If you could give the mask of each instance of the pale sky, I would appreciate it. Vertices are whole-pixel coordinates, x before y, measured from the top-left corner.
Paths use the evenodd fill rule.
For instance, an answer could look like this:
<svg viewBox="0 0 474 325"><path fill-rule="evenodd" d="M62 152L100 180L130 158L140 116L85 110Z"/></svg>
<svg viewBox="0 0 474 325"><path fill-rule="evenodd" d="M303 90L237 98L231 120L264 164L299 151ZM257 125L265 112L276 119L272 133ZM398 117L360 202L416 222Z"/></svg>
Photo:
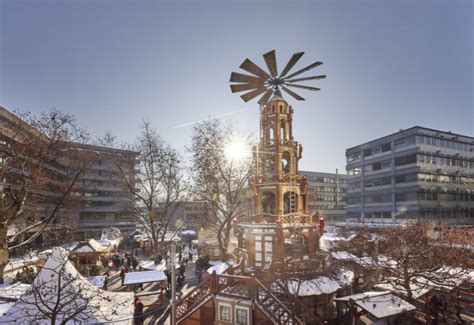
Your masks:
<svg viewBox="0 0 474 325"><path fill-rule="evenodd" d="M146 1L48 1L0 0L0 104L10 110L40 112L53 107L74 115L97 138L109 130L122 141L132 141L139 132L138 126L143 118L151 121L167 141L183 153L190 141L192 122L215 116L230 118L241 128L257 132L259 115L256 100L246 103L230 92L229 77L247 57L265 68L261 54L276 49L280 69L294 52L306 51L296 68L321 60L324 64L314 70L315 74L326 74L328 79L312 82L321 92L298 92L307 100L301 103L285 96L294 109L294 136L304 147L301 169L331 172L345 170L345 149L397 131L417 125L474 136L473 73L473 2L452 0L394 1Z"/></svg>

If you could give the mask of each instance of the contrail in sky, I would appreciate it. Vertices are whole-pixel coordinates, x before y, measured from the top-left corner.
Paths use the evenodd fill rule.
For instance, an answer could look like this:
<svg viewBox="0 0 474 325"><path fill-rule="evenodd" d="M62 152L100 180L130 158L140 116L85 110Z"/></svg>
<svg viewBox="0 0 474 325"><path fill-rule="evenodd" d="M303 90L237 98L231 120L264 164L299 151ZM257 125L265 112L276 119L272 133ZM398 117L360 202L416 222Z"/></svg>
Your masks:
<svg viewBox="0 0 474 325"><path fill-rule="evenodd" d="M231 115L242 112L246 110L252 109L254 107L249 107L233 111L223 114L209 117L209 118L199 120L182 124L171 127L171 129L181 128L205 121L213 119L216 119Z"/></svg>

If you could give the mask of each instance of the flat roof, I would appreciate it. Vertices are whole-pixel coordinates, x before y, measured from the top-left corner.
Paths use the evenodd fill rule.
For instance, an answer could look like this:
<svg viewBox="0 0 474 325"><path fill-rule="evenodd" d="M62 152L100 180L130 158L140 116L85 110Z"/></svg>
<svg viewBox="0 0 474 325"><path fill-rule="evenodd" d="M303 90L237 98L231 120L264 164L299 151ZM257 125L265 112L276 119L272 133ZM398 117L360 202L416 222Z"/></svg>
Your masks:
<svg viewBox="0 0 474 325"><path fill-rule="evenodd" d="M437 132L447 134L454 136L462 137L467 138L474 140L474 137L460 134L451 132L452 131L446 131L438 130L420 126L414 126L407 129L402 129L397 132L392 133L388 135L380 137L375 139L346 149L346 152L358 147L377 142L386 138L392 137L396 135L400 134L417 129L429 131L433 132Z"/></svg>

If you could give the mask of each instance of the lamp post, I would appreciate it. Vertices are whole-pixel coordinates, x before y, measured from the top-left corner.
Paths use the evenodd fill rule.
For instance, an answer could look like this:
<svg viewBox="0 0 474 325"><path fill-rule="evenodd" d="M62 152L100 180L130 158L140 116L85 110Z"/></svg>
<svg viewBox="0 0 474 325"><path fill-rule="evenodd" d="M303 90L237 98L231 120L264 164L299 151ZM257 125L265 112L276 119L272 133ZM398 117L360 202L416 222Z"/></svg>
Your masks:
<svg viewBox="0 0 474 325"><path fill-rule="evenodd" d="M176 323L176 272L175 268L176 256L176 244L178 241L175 237L171 242L171 270L172 274L171 275L171 290L172 288L171 299L172 312L171 315L171 325L175 325Z"/></svg>

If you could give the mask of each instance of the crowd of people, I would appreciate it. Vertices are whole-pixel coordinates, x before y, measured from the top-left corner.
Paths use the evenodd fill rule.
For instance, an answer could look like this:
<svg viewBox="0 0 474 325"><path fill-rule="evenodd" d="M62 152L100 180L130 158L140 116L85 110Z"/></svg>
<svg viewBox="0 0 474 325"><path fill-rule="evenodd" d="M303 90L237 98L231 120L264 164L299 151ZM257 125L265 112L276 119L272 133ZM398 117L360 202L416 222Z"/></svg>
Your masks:
<svg viewBox="0 0 474 325"><path fill-rule="evenodd" d="M125 277L128 272L138 271L140 260L139 261L137 250L132 251L134 252L125 252L123 255L118 253L114 255L108 260L111 270L118 271L118 274L121 280L121 286L125 286ZM190 246L182 245L178 247L176 259L176 279L175 279L177 294L179 294L185 283L185 273L188 263L193 262L194 254L197 248ZM169 267L171 260L170 252L168 251L163 254L164 255L158 254L154 257L155 264L165 263L168 269L164 270L166 278L166 291L169 298L171 295L172 277L172 273ZM134 314L135 324L143 324L145 316L144 313L144 306L139 297L136 297L134 304L135 313ZM109 271L105 274L106 276L103 288L107 290ZM143 284L139 284L137 288L134 289L137 291L143 288Z"/></svg>

